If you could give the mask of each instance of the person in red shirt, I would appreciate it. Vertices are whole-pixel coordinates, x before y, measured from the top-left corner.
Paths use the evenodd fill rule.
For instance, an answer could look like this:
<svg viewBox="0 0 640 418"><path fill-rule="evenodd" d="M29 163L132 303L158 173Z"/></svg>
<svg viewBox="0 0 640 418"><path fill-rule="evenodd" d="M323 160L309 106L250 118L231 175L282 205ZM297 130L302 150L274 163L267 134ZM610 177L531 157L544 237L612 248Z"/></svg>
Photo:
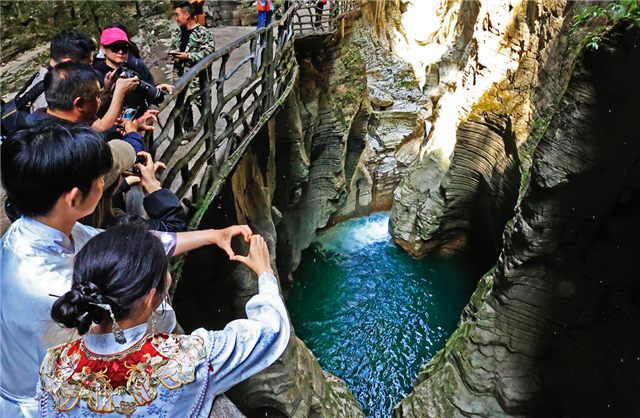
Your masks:
<svg viewBox="0 0 640 418"><path fill-rule="evenodd" d="M270 26L273 13L274 7L272 0L257 0L257 7L259 20L258 23L257 28L265 27Z"/></svg>

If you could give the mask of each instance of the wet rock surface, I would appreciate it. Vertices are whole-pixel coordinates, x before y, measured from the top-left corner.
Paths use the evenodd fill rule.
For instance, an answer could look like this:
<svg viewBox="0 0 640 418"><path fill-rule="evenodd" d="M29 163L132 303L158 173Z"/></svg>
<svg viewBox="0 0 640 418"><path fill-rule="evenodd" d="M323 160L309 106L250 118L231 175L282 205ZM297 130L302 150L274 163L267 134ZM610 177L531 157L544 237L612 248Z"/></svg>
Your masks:
<svg viewBox="0 0 640 418"><path fill-rule="evenodd" d="M363 17L352 41L360 50L366 64L367 83L372 111L369 122L365 145L362 155L362 164L369 174L371 185L371 211L391 209L394 190L409 168L418 161L420 147L426 134L425 123L432 110L432 104L422 93L412 65L398 57L384 40L399 28L394 20L395 14L389 13L391 17L376 21L375 14L380 6L374 7L370 6L363 9ZM393 2L386 6L399 14ZM345 213L352 208L347 206Z"/></svg>
<svg viewBox="0 0 640 418"><path fill-rule="evenodd" d="M300 75L294 96L290 97L276 118L278 177L274 203L283 216L278 228L278 266L283 276L288 276L298 265L301 251L309 246L317 230L351 217L364 215L377 210L387 210L391 207L394 190L403 175L418 158L419 149L425 135L425 123L432 104L424 99L412 67L389 49L382 40L390 30L385 21L376 19L376 4L367 4L356 14L347 18L334 38L312 37L298 41L297 59L300 65Z"/></svg>
<svg viewBox="0 0 640 418"><path fill-rule="evenodd" d="M433 169L433 160L427 158L411 170L395 193L395 201L392 213L394 222L389 228L396 234L396 240L407 252L418 257L430 252L453 254L470 247L476 250L475 256L479 259L488 261L487 269L492 265L491 261L502 248L502 237L495 231L500 231L513 214L512 209L515 205L520 184L520 170L515 137L508 119L502 119L489 114L481 121L467 121L458 128L456 148L449 171L440 179L441 170ZM436 186L426 200L420 189ZM414 229L406 229L407 224L422 232L420 236L413 237ZM417 219L415 226L406 219ZM420 245L416 244L419 239L425 241Z"/></svg>

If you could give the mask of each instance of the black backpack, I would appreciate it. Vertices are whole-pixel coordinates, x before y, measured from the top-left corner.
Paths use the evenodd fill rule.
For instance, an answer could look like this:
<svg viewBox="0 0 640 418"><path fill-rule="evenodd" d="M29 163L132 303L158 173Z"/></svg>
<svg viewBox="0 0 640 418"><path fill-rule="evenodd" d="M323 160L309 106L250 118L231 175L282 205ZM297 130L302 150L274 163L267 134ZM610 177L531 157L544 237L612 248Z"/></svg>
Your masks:
<svg viewBox="0 0 640 418"><path fill-rule="evenodd" d="M17 94L14 99L6 103L2 102L1 111L2 109L1 134L4 137L22 128L26 127L25 119L30 113L29 104L44 92L44 81L39 82L25 93L25 92L39 73L35 73Z"/></svg>

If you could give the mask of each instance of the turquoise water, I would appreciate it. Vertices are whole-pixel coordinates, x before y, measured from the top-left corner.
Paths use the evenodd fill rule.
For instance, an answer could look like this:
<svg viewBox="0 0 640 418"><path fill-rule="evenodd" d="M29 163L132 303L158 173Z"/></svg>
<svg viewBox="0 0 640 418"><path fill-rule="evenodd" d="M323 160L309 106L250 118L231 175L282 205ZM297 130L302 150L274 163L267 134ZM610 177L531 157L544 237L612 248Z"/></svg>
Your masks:
<svg viewBox="0 0 640 418"><path fill-rule="evenodd" d="M321 233L311 247L303 252L301 264L294 274L294 283L287 300L296 333L314 353L323 368L344 380L362 407L366 415L372 417L387 417L396 403L409 394L418 371L444 344L457 325L461 312L476 286L477 278L459 262L438 257L416 261L393 244L388 233L388 213L377 213L368 217L349 220Z"/></svg>

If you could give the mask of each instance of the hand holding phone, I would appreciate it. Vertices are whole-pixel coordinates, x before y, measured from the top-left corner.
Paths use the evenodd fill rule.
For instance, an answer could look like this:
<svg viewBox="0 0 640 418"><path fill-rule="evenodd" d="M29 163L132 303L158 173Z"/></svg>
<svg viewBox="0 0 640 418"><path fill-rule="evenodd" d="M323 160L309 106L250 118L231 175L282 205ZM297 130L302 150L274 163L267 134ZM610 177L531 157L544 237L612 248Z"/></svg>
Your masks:
<svg viewBox="0 0 640 418"><path fill-rule="evenodd" d="M137 109L133 108L127 108L123 110L122 116L122 120L133 120L137 112Z"/></svg>
<svg viewBox="0 0 640 418"><path fill-rule="evenodd" d="M130 120L128 121L133 121L138 109L136 108L124 108L121 113L117 127L121 130L124 131L125 129L124 125L125 121Z"/></svg>

